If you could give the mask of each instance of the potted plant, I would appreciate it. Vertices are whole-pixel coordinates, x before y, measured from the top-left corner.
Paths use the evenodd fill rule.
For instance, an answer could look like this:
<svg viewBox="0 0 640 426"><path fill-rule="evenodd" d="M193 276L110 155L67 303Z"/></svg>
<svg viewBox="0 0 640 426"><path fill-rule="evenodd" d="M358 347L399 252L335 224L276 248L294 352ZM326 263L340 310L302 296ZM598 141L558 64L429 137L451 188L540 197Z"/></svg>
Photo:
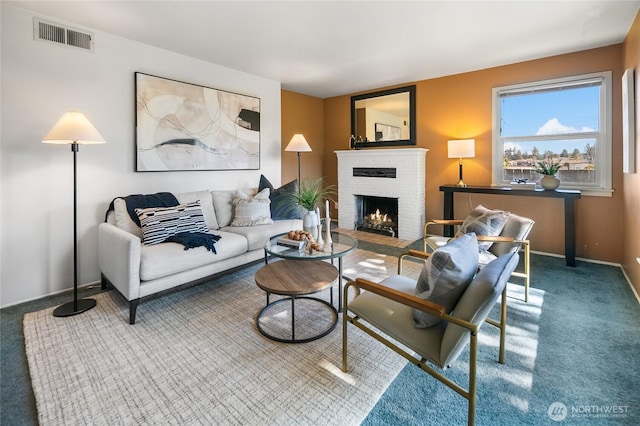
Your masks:
<svg viewBox="0 0 640 426"><path fill-rule="evenodd" d="M293 192L290 194L295 204L307 210L303 218L303 226L304 230L310 233L317 240L318 227L320 219L316 213L315 209L320 204L322 200L328 198L335 193L335 186L331 185L327 186L323 186L323 178L319 178L312 180L303 180L300 185L298 192Z"/></svg>
<svg viewBox="0 0 640 426"><path fill-rule="evenodd" d="M537 173L541 174L540 185L546 190L555 190L559 186L560 182L559 178L556 175L562 166L562 163L558 161L556 162L551 158L547 158L543 161L538 162L536 167L532 170Z"/></svg>

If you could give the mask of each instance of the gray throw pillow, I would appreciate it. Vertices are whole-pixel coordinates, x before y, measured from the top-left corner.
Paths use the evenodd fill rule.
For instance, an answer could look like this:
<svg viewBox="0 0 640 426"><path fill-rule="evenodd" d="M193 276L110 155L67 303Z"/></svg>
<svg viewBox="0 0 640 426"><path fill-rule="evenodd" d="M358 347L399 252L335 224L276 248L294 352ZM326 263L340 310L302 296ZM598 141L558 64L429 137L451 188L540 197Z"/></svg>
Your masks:
<svg viewBox="0 0 640 426"><path fill-rule="evenodd" d="M509 216L509 212L498 210L491 210L479 204L477 207L473 209L464 221L459 230L457 235L461 235L472 232L481 236L498 236L502 231L506 223ZM493 243L491 242L479 242L479 249L482 251L487 251Z"/></svg>
<svg viewBox="0 0 640 426"><path fill-rule="evenodd" d="M477 272L479 256L478 243L475 233L469 233L455 239L433 252L426 262L416 284L416 296L445 307L447 313L451 312ZM425 328L433 326L442 320L438 317L414 308L413 317L415 328Z"/></svg>

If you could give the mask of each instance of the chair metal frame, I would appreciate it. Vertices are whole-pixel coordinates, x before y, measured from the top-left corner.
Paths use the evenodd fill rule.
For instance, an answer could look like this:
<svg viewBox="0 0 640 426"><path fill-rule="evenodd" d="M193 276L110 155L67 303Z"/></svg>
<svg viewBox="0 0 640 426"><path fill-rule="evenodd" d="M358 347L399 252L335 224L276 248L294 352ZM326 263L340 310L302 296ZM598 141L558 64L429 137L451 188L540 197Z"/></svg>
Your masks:
<svg viewBox="0 0 640 426"><path fill-rule="evenodd" d="M480 326L446 313L445 307L407 293L384 286L366 279L356 278L355 281L349 281L344 288L342 372L347 372L348 368L347 357L347 323L352 324L394 351L468 400L468 424L473 425L475 420L477 385L477 358L478 344L477 337ZM403 349L372 328L366 325L360 317L349 315L349 290L353 287L357 297L363 289L397 302L439 317L448 322L463 327L469 331L469 366L468 383L466 388L448 378L427 363L431 362L422 357L417 357ZM486 322L500 329L499 363L504 364L507 307L506 301L507 291L506 284L501 294L500 320L485 319ZM402 275L402 261L407 258L426 260L431 254L417 250L409 250L398 257L398 275Z"/></svg>

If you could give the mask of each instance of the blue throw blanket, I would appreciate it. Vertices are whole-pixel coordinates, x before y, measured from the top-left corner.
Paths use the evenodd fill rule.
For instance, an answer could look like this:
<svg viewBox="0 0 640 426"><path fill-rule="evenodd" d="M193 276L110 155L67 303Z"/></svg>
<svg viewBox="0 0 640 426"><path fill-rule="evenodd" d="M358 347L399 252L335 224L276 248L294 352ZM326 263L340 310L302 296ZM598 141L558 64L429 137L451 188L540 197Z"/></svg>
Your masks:
<svg viewBox="0 0 640 426"><path fill-rule="evenodd" d="M177 198L172 193L166 192L161 192L159 193L146 195L140 194L135 194L116 198L122 198L126 203L128 214L137 226L141 226L138 216L135 210L137 208L173 207L179 205ZM110 203L105 216L105 221L110 211L114 210L114 199Z"/></svg>
<svg viewBox="0 0 640 426"><path fill-rule="evenodd" d="M217 254L214 243L221 239L222 236L199 232L194 233L184 232L172 236L166 239L165 242L175 242L184 245L184 250L197 247L204 246L207 250Z"/></svg>

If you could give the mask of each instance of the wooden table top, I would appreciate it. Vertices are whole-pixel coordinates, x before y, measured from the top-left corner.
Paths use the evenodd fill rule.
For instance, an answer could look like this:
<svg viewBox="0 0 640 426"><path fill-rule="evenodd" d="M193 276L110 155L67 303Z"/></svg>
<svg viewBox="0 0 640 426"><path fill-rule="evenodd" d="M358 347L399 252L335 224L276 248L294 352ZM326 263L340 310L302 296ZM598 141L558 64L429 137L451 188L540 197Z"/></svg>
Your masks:
<svg viewBox="0 0 640 426"><path fill-rule="evenodd" d="M338 277L338 269L326 261L306 261L282 260L280 261L275 261L264 266L257 271L255 276L255 280L258 287L267 292L282 295L289 295L291 296L312 294L323 290L329 287Z"/></svg>

